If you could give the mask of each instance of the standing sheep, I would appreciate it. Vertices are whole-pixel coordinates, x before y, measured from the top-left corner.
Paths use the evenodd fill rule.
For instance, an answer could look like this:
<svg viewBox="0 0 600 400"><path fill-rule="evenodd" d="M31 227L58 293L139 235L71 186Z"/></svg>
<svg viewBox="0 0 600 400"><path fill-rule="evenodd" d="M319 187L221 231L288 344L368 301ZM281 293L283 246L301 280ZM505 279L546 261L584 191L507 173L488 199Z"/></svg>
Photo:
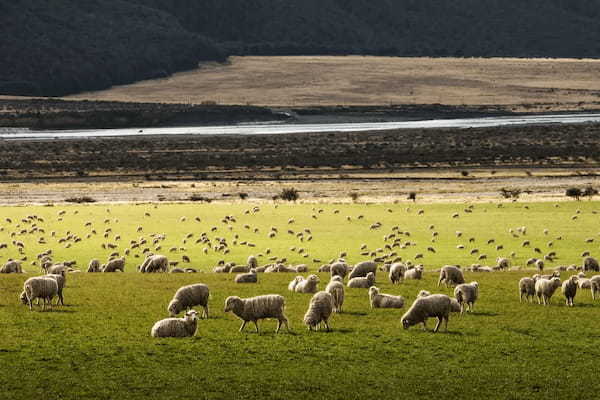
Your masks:
<svg viewBox="0 0 600 400"><path fill-rule="evenodd" d="M224 312L232 312L243 321L239 331L241 332L249 321L254 323L257 333L259 333L258 320L269 318L276 318L278 322L276 333L280 331L281 325L284 323L289 333L288 320L284 314L285 301L283 296L272 294L243 299L236 296L230 296L225 301L225 305Z"/></svg>
<svg viewBox="0 0 600 400"><path fill-rule="evenodd" d="M510 260L506 258L500 257L497 260L497 269L504 270L508 270L510 267Z"/></svg>
<svg viewBox="0 0 600 400"><path fill-rule="evenodd" d="M325 291L320 291L311 298L308 309L304 317L303 322L307 325L309 330L315 330L320 323L324 323L328 332L330 329L328 320L332 313L333 309L333 298L331 294Z"/></svg>
<svg viewBox="0 0 600 400"><path fill-rule="evenodd" d="M441 268L438 283L438 287L443 282L447 286L445 287L451 286L455 286L464 283L464 277L462 271L456 266L451 265L447 265Z"/></svg>
<svg viewBox="0 0 600 400"><path fill-rule="evenodd" d="M412 268L409 268L404 274L404 279L407 280L418 280L422 279L423 271L424 273L424 269L421 265Z"/></svg>
<svg viewBox="0 0 600 400"><path fill-rule="evenodd" d="M397 296L386 294L381 294L379 288L372 286L369 289L369 296L371 308L402 308L404 305L404 298L401 296Z"/></svg>
<svg viewBox="0 0 600 400"><path fill-rule="evenodd" d="M146 258L144 262L137 269L142 273L168 272L169 264L168 257L161 255L153 255Z"/></svg>
<svg viewBox="0 0 600 400"><path fill-rule="evenodd" d="M366 277L368 273L376 274L377 266L376 262L370 261L364 261L355 265L350 273L348 278L351 279L358 277Z"/></svg>
<svg viewBox="0 0 600 400"><path fill-rule="evenodd" d="M535 289L535 281L533 278L525 277L519 280L519 290L520 302L522 302L524 295L526 300L532 302L535 295L536 294Z"/></svg>
<svg viewBox="0 0 600 400"><path fill-rule="evenodd" d="M333 311L337 313L341 313L345 295L345 291L342 279L340 276L333 276L330 281L326 287L325 291L332 295L333 303Z"/></svg>
<svg viewBox="0 0 600 400"><path fill-rule="evenodd" d="M359 277L353 278L348 281L347 286L350 288L364 288L368 289L369 288L375 284L375 276L373 272L369 272L366 277Z"/></svg>
<svg viewBox="0 0 600 400"><path fill-rule="evenodd" d="M566 305L572 307L574 306L574 298L577 292L578 284L578 275L573 275L567 280L562 283L562 292L566 299Z"/></svg>
<svg viewBox="0 0 600 400"><path fill-rule="evenodd" d="M596 294L600 292L600 275L596 275L590 278L590 282L592 298L594 301L596 298Z"/></svg>
<svg viewBox="0 0 600 400"><path fill-rule="evenodd" d="M400 263L395 263L390 266L389 275L389 277L390 281L394 284L399 283L404 279L404 275L406 271L406 267L404 264Z"/></svg>
<svg viewBox="0 0 600 400"><path fill-rule="evenodd" d="M48 303L52 309L52 300L58 293L58 285L56 280L50 277L44 276L33 277L26 280L24 284L24 290L20 297L22 302L29 305L30 310L32 310L32 301L39 298L43 300L43 312L45 309Z"/></svg>
<svg viewBox="0 0 600 400"><path fill-rule="evenodd" d="M438 321L433 331L434 333L437 332L442 322L445 321L446 332L451 308L451 300L449 296L442 294L435 294L424 297L420 297L415 300L410 308L400 319L405 330L419 323L423 323L423 329L426 330L426 320L431 317L436 317Z"/></svg>
<svg viewBox="0 0 600 400"><path fill-rule="evenodd" d="M317 293L317 286L319 282L319 277L315 275L311 275L306 278L298 282L294 289L295 292L302 293Z"/></svg>
<svg viewBox="0 0 600 400"><path fill-rule="evenodd" d="M57 296L58 296L57 305L60 303L60 304L64 306L64 303L63 290L66 285L66 273L64 270L60 272L62 273L56 274L50 274L44 275L53 279L57 282L58 287Z"/></svg>
<svg viewBox="0 0 600 400"><path fill-rule="evenodd" d="M549 302L556 289L561 286L561 281L559 277L555 277L550 279L545 279L541 278L536 281L535 286L536 295L538 299L538 304L542 304L547 305Z"/></svg>
<svg viewBox="0 0 600 400"><path fill-rule="evenodd" d="M87 272L90 273L96 273L101 272L100 268L101 266L99 260L95 259L92 259L89 263Z"/></svg>
<svg viewBox="0 0 600 400"><path fill-rule="evenodd" d="M161 320L155 323L151 330L151 336L156 338L175 337L190 337L194 336L197 330L198 313L194 310L189 310L183 318L169 318Z"/></svg>
<svg viewBox="0 0 600 400"><path fill-rule="evenodd" d="M474 303L478 297L478 282L472 282L468 284L461 284L455 287L454 294L456 299L460 305L462 315L465 311L465 308L468 307L468 311L473 312Z"/></svg>
<svg viewBox="0 0 600 400"><path fill-rule="evenodd" d="M207 285L201 283L184 286L177 290L167 308L168 311L172 317L174 317L184 310L189 310L193 307L198 305L203 307L203 317L208 319L209 313L208 301L210 296L210 292Z"/></svg>
<svg viewBox="0 0 600 400"><path fill-rule="evenodd" d="M332 264L331 263L330 270L331 276L339 276L343 278L347 275L348 271L348 268L346 264L338 261Z"/></svg>
<svg viewBox="0 0 600 400"><path fill-rule="evenodd" d="M600 267L598 261L594 258L590 256L584 258L583 263L583 271L594 271L598 272L600 271Z"/></svg>
<svg viewBox="0 0 600 400"><path fill-rule="evenodd" d="M106 263L102 269L103 274L104 273L110 273L118 271L123 272L124 272L125 266L125 258L121 257L123 258L118 258L110 261Z"/></svg>
<svg viewBox="0 0 600 400"><path fill-rule="evenodd" d="M234 279L235 284L236 283L257 283L258 281L258 276L255 269L251 269L250 272L236 275Z"/></svg>

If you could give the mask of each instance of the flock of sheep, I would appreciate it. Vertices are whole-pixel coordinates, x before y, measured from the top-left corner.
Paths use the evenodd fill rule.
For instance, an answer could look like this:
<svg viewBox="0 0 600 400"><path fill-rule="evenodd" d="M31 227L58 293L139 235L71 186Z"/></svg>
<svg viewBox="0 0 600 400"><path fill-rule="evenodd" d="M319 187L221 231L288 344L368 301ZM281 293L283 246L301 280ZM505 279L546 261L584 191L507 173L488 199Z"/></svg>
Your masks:
<svg viewBox="0 0 600 400"><path fill-rule="evenodd" d="M323 327L330 331L329 321L334 313L342 313L346 289L365 289L371 308L404 308L406 300L401 296L382 293L375 285L377 272L385 273L393 285L408 280L421 280L424 274L424 267L401 259L393 249L397 247L404 249L412 244L409 240L400 242L399 235L410 236L409 232L402 232L395 226L384 238L385 250L368 251L366 245L361 245L362 255L371 257L370 261L364 261L352 266L345 261L345 253L318 268L318 272L329 273L330 279L323 291L318 290L320 280L317 275L295 276L288 284L288 291L313 295L309 301L303 321L310 331ZM439 271L438 286L454 287L454 298L444 294L431 294L423 289L400 320L404 329L421 323L425 329L428 318L437 318L437 324L433 331L437 332L443 322L447 330L450 313L472 311L479 296L478 282L465 283L463 270L474 272L488 272L512 269L510 259L499 257L494 268L474 264L466 268L455 265L445 265ZM519 298L532 301L537 296L538 303L546 305L560 286L567 305L572 306L578 289L590 289L594 299L600 291L600 274L586 279L586 271L600 271L599 263L586 252L582 267L576 265L557 267L551 275L543 275L544 261L553 260L557 253L550 252L541 258L532 258L526 263L536 267L539 272L531 277L524 277L518 282ZM152 337L187 337L195 335L200 314L193 307L203 307L202 317L208 318L210 291L207 285L199 283L181 287L166 308L171 317L156 322L151 329ZM38 254L32 265L38 265L45 274L26 279L19 300L33 310L34 301L42 301L42 310L52 306L52 301L56 296L57 302L64 306L63 290L67 285L67 274L81 271L74 268L75 261L53 262L51 249ZM126 258L137 248L145 258L137 268L140 273L195 273L196 269L178 267L179 262L170 262L167 256L153 253L161 250L161 242L165 240L165 234L152 234L153 251L148 245L148 239L132 240L122 255L115 251L103 265L96 258L89 262L87 273L104 273L125 272ZM248 298L226 297L224 311L232 313L242 321L241 332L250 321L259 333L258 321L271 317L278 321L276 332L284 325L289 332L288 319L285 315L285 298L279 294L270 294ZM257 257L250 255L245 266L221 261L213 272L235 274L233 281L240 284L259 284L259 274L283 272L308 273L310 268L305 264L295 266L285 265L286 258L272 256L269 264L259 266ZM203 249L228 254L229 245L224 238L209 238L207 233L202 233L195 243L208 245ZM20 222L29 226L20 233L45 233L37 223L44 220L38 216L29 216ZM21 263L27 260L25 256L18 260L9 259L0 269L0 273L23 273ZM83 239L72 233L68 234L58 242L67 246ZM312 233L308 228L298 233L288 230L302 241L312 241ZM564 271L575 271L579 273L561 282L560 275ZM24 255L25 243L15 239L12 244ZM513 235L526 235L526 227L522 227L509 231ZM480 260L486 259L475 249L470 252ZM279 232L273 226L268 235L274 238ZM107 239L113 230L107 227L103 236ZM289 250L307 255L304 250L295 247ZM225 223L235 222L234 216L227 216ZM107 243L102 248L118 248L115 244ZM371 229L379 229L382 223L371 224ZM189 262L190 258L183 254L181 262ZM431 225L433 243L437 234ZM188 234L183 242L192 239L192 234ZM529 241L523 241L522 247L530 246ZM120 235L114 234L114 241L120 240ZM435 253L435 248L429 246L428 251ZM462 236L462 232L456 232L457 238ZM45 243L43 236L37 243ZM254 246L243 240L243 245ZM87 237L97 233L94 229ZM6 248L7 244L0 244L0 248ZM418 254L413 258L418 259L423 257ZM185 317L177 318L183 312ZM234 240L237 246L237 234Z"/></svg>

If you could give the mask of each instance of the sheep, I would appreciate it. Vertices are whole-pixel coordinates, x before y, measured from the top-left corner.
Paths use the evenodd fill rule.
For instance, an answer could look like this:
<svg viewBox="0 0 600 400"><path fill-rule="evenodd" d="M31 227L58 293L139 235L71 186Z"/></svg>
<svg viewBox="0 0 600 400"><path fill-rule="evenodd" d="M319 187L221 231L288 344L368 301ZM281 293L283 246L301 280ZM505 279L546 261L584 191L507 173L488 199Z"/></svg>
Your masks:
<svg viewBox="0 0 600 400"><path fill-rule="evenodd" d="M198 313L194 310L189 310L183 318L167 318L159 321L154 324L151 330L151 336L156 338L175 337L193 337L196 333L197 329Z"/></svg>
<svg viewBox="0 0 600 400"><path fill-rule="evenodd" d="M250 255L247 260L247 264L250 269L259 267L258 266L258 262L257 258L253 255Z"/></svg>
<svg viewBox="0 0 600 400"><path fill-rule="evenodd" d="M406 271L406 267L404 264L400 263L395 263L391 265L389 273L389 277L390 281L394 284L401 282L404 278L404 275Z"/></svg>
<svg viewBox="0 0 600 400"><path fill-rule="evenodd" d="M288 285L288 290L294 292L296 287L298 283L304 279L302 276L296 276Z"/></svg>
<svg viewBox="0 0 600 400"><path fill-rule="evenodd" d="M236 266L232 266L229 270L229 273L247 273L251 270L250 269L248 266L234 265Z"/></svg>
<svg viewBox="0 0 600 400"><path fill-rule="evenodd" d="M61 273L57 274L50 274L44 275L53 279L57 282L58 287L57 296L58 296L57 305L60 303L60 304L64 306L64 303L63 290L66 285L66 273L65 271L61 271Z"/></svg>
<svg viewBox="0 0 600 400"><path fill-rule="evenodd" d="M342 278L339 276L333 276L328 284L324 290L332 295L333 303L333 311L337 313L341 313L345 295L345 291Z"/></svg>
<svg viewBox="0 0 600 400"><path fill-rule="evenodd" d="M441 268L438 283L438 287L443 282L445 283L446 287L450 286L454 286L465 283L463 274L461 270L456 266L451 265L447 265Z"/></svg>
<svg viewBox="0 0 600 400"><path fill-rule="evenodd" d="M235 284L236 283L257 283L258 281L258 277L257 273L255 269L251 269L250 272L236 275L234 279Z"/></svg>
<svg viewBox="0 0 600 400"><path fill-rule="evenodd" d="M189 310L193 307L198 305L203 307L203 317L208 318L209 314L208 301L210 296L210 292L208 286L201 283L182 286L175 293L166 310L170 313L171 317L174 317L184 310Z"/></svg>
<svg viewBox="0 0 600 400"><path fill-rule="evenodd" d="M307 325L309 330L315 330L319 324L324 323L328 332L330 331L330 327L328 323L328 320L333 311L333 298L331 294L325 291L321 291L315 294L314 294L310 301L308 310L304 316L303 322Z"/></svg>
<svg viewBox="0 0 600 400"><path fill-rule="evenodd" d="M92 259L89 263L87 272L90 273L95 273L100 272L100 264L99 260L95 259Z"/></svg>
<svg viewBox="0 0 600 400"><path fill-rule="evenodd" d="M574 306L573 301L577 291L578 283L578 275L573 275L567 280L562 283L562 292L566 299L566 305L572 307Z"/></svg>
<svg viewBox="0 0 600 400"><path fill-rule="evenodd" d="M348 281L347 286L350 288L363 288L367 289L374 285L375 283L375 276L373 272L369 272L366 277L359 277L353 278Z"/></svg>
<svg viewBox="0 0 600 400"><path fill-rule="evenodd" d="M322 272L320 273L326 272L330 272L331 270L331 265L329 264L324 264L319 267L318 272Z"/></svg>
<svg viewBox="0 0 600 400"><path fill-rule="evenodd" d="M48 266L45 268L46 274L60 274L64 272L68 272L69 268L63 263L64 264L59 264Z"/></svg>
<svg viewBox="0 0 600 400"><path fill-rule="evenodd" d="M22 266L21 268L21 264L19 261L11 260L6 263L0 269L0 273L8 274L11 273L23 273Z"/></svg>
<svg viewBox="0 0 600 400"><path fill-rule="evenodd" d="M536 260L534 264L539 272L542 272L544 268L544 264L543 260L539 259L537 260Z"/></svg>
<svg viewBox="0 0 600 400"><path fill-rule="evenodd" d="M535 284L535 289L538 300L538 304L542 304L547 305L550 299L554 293L557 288L561 286L561 282L560 278L556 277L549 279L538 279Z"/></svg>
<svg viewBox="0 0 600 400"><path fill-rule="evenodd" d="M473 311L474 304L478 297L478 282L472 282L468 284L467 283L456 285L454 292L454 296L460 305L461 313L462 315L465 311L468 306L468 311L471 312Z"/></svg>
<svg viewBox="0 0 600 400"><path fill-rule="evenodd" d="M33 277L26 280L24 284L24 290L21 295L20 298L23 303L29 305L30 310L32 310L32 301L39 298L43 300L43 312L45 309L48 303L52 309L52 300L58 293L58 282L53 278L45 276L41 276L39 277Z"/></svg>
<svg viewBox="0 0 600 400"><path fill-rule="evenodd" d="M376 262L368 261L364 261L356 264L350 273L348 278L351 279L358 277L366 277L369 272L376 274L377 266Z"/></svg>
<svg viewBox="0 0 600 400"><path fill-rule="evenodd" d="M526 300L532 302L535 295L535 281L533 278L525 277L520 279L519 284L519 292L520 302L522 302L524 295Z"/></svg>
<svg viewBox="0 0 600 400"><path fill-rule="evenodd" d="M110 261L106 264L103 266L102 271L104 273L109 273L118 271L123 272L124 272L125 266L125 258L119 258Z"/></svg>
<svg viewBox="0 0 600 400"><path fill-rule="evenodd" d="M168 272L169 262L167 257L162 255L151 255L146 258L144 262L137 269L142 273Z"/></svg>
<svg viewBox="0 0 600 400"><path fill-rule="evenodd" d="M583 259L583 271L594 271L598 272L600 271L600 267L598 261L594 258L590 256L587 257Z"/></svg>
<svg viewBox="0 0 600 400"><path fill-rule="evenodd" d="M300 280L295 287L293 291L300 293L317 293L317 286L319 282L319 279L317 275L311 275L304 279Z"/></svg>
<svg viewBox="0 0 600 400"><path fill-rule="evenodd" d="M371 286L369 289L369 296L371 308L403 308L404 304L404 298L401 296L397 296L386 294L380 293L380 289L375 286Z"/></svg>
<svg viewBox="0 0 600 400"><path fill-rule="evenodd" d="M446 332L450 313L452 308L450 296L442 294L434 294L424 297L418 297L413 303L407 312L402 316L401 321L404 329L407 329L414 325L421 323L423 324L423 329L426 330L426 320L431 317L436 317L438 321L433 331L434 333L437 332L442 322L445 321L445 326Z"/></svg>
<svg viewBox="0 0 600 400"><path fill-rule="evenodd" d="M589 279L591 280L590 281L592 298L594 301L596 297L596 294L600 292L600 275L596 275Z"/></svg>
<svg viewBox="0 0 600 400"><path fill-rule="evenodd" d="M506 270L509 269L510 265L510 260L506 258L500 257L497 260L497 268L502 270Z"/></svg>
<svg viewBox="0 0 600 400"><path fill-rule="evenodd" d="M424 270L422 266L417 266L413 268L409 268L404 274L404 279L407 280L411 279L415 280L419 280L423 278L422 277Z"/></svg>
<svg viewBox="0 0 600 400"><path fill-rule="evenodd" d="M330 272L332 277L335 276L339 276L343 278L347 275L348 271L348 266L344 263L339 261L332 264L331 263Z"/></svg>
<svg viewBox="0 0 600 400"><path fill-rule="evenodd" d="M225 301L224 313L230 311L243 321L239 330L241 333L249 320L254 323L257 333L259 333L259 329L257 321L266 318L276 318L278 322L276 333L280 331L281 325L284 323L289 333L288 320L284 314L285 302L283 296L273 294L269 295L263 295L245 299L235 296L229 296Z"/></svg>

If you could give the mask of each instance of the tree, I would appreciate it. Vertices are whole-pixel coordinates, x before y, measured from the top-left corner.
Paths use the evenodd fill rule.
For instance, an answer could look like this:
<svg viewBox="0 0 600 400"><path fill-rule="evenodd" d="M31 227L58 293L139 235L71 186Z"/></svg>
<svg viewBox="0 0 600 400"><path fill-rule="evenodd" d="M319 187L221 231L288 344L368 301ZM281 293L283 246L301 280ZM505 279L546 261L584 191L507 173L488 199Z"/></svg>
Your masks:
<svg viewBox="0 0 600 400"><path fill-rule="evenodd" d="M593 196L598 194L599 193L597 189L594 188L590 185L585 188L582 193L582 196L587 197L589 197L589 201L590 199L591 201Z"/></svg>
<svg viewBox="0 0 600 400"><path fill-rule="evenodd" d="M574 198L578 201L580 200L580 198L582 195L583 194L581 189L573 187L566 189L566 196Z"/></svg>
<svg viewBox="0 0 600 400"><path fill-rule="evenodd" d="M288 201L297 201L300 196L298 191L294 188L285 188L280 192L279 197L280 199Z"/></svg>
<svg viewBox="0 0 600 400"><path fill-rule="evenodd" d="M416 202L416 198L417 194L416 192L410 192L407 197L408 200L413 200L411 201Z"/></svg>
<svg viewBox="0 0 600 400"><path fill-rule="evenodd" d="M511 189L507 188L503 188L500 190L500 194L503 198L508 199L512 198L513 199L518 199L520 195L523 192L519 189L517 188Z"/></svg>

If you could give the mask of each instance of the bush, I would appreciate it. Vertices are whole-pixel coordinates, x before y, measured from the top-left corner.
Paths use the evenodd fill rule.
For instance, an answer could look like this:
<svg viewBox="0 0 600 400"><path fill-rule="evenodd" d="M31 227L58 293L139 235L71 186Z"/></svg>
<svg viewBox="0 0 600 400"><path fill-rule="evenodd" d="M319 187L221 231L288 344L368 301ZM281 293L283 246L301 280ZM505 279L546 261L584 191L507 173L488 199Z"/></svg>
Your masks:
<svg viewBox="0 0 600 400"><path fill-rule="evenodd" d="M414 202L416 201L417 193L415 192L410 192L407 197L408 200L412 200Z"/></svg>
<svg viewBox="0 0 600 400"><path fill-rule="evenodd" d="M582 195L582 196L587 197L591 198L589 199L591 200L593 196L598 194L599 193L597 189L595 189L591 186L588 186L583 190Z"/></svg>
<svg viewBox="0 0 600 400"><path fill-rule="evenodd" d="M247 193L242 193L244 192L238 194L241 200L243 200L247 199L248 195Z"/></svg>
<svg viewBox="0 0 600 400"><path fill-rule="evenodd" d="M204 202L209 203L212 201L211 199L201 195L197 194L192 194L194 195L189 196L188 200L191 201Z"/></svg>
<svg viewBox="0 0 600 400"><path fill-rule="evenodd" d="M285 188L280 192L279 197L280 199L288 201L296 201L300 198L299 193L295 188Z"/></svg>
<svg viewBox="0 0 600 400"><path fill-rule="evenodd" d="M500 195L504 198L508 199L512 198L517 200L522 192L521 189L513 188L515 189L503 188L500 191Z"/></svg>
<svg viewBox="0 0 600 400"><path fill-rule="evenodd" d="M574 198L577 200L579 200L582 195L582 193L581 189L572 187L567 189L565 195L566 193L566 196Z"/></svg>
<svg viewBox="0 0 600 400"><path fill-rule="evenodd" d="M356 192L351 192L349 195L349 196L353 202L357 202L360 196L360 194Z"/></svg>
<svg viewBox="0 0 600 400"><path fill-rule="evenodd" d="M464 178L465 177L469 176L469 171L463 170L462 169L461 174Z"/></svg>
<svg viewBox="0 0 600 400"><path fill-rule="evenodd" d="M94 203L97 201L96 200L88 196L82 196L80 197L74 197L65 199L65 202L74 203Z"/></svg>

